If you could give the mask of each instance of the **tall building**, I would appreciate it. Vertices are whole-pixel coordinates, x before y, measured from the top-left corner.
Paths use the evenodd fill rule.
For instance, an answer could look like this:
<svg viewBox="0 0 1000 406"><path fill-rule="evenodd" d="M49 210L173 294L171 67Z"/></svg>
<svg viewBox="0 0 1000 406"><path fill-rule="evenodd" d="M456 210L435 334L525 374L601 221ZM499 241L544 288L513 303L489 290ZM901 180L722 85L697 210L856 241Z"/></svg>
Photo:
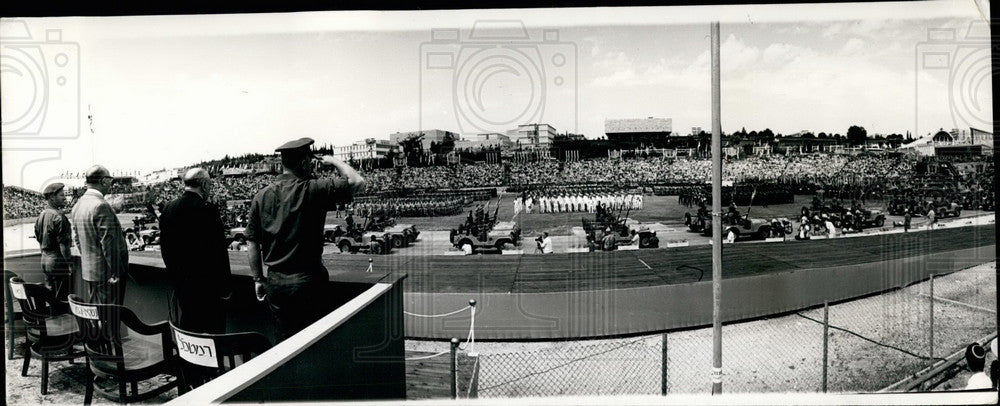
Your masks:
<svg viewBox="0 0 1000 406"><path fill-rule="evenodd" d="M385 158L391 150L397 147L397 145L387 140L378 140L374 138L369 138L362 141L358 141L350 145L344 146L339 146L334 148L334 155L338 158L345 161L378 158Z"/></svg>
<svg viewBox="0 0 1000 406"><path fill-rule="evenodd" d="M431 129L429 130L425 130L406 132L399 132L390 134L390 142L394 145L398 145L402 141L415 136L423 135L422 144L424 150L429 151L432 142L439 143L443 141L446 136L450 136L454 140L459 140L460 138L459 134L445 130L435 129Z"/></svg>
<svg viewBox="0 0 1000 406"><path fill-rule="evenodd" d="M624 119L605 119L605 133L608 140L617 141L642 142L652 142L665 140L671 135L672 129L672 119L666 118L646 117L648 118Z"/></svg>
<svg viewBox="0 0 1000 406"><path fill-rule="evenodd" d="M529 148L548 149L551 145L553 140L558 135L555 128L548 124L525 124L518 126L516 130L508 131L508 135L513 134L512 141L514 145L523 148Z"/></svg>

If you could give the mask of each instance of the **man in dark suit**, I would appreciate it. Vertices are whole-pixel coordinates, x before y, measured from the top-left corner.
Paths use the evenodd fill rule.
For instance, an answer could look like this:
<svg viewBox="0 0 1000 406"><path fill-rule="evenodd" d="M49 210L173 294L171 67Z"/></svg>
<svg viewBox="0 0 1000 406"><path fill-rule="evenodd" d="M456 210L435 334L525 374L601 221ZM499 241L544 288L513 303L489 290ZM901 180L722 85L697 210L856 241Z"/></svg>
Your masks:
<svg viewBox="0 0 1000 406"><path fill-rule="evenodd" d="M224 227L217 207L207 201L211 188L211 180L208 172L200 168L194 168L187 171L183 180L186 189L182 195L165 206L160 218L160 241L162 257L173 286L173 291L170 297L170 319L178 327L188 331L204 333L225 333L226 317L223 301L230 295L229 278L231 274Z"/></svg>

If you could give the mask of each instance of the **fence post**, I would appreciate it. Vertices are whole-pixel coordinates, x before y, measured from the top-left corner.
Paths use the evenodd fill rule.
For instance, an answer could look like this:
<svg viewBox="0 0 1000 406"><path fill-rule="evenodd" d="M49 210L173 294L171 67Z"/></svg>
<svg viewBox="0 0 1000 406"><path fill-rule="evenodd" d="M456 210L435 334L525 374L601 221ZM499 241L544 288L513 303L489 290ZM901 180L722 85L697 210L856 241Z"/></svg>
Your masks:
<svg viewBox="0 0 1000 406"><path fill-rule="evenodd" d="M457 349L460 341L456 338L452 338L450 348L451 353L450 364L451 379L450 386L450 392L452 400L457 398Z"/></svg>
<svg viewBox="0 0 1000 406"><path fill-rule="evenodd" d="M930 304L930 324L929 355L930 359L934 357L934 274L931 272L929 280L929 286L930 296L929 300Z"/></svg>
<svg viewBox="0 0 1000 406"><path fill-rule="evenodd" d="M661 363L661 395L665 396L667 393L667 382L668 360L668 337L667 333L663 333L662 336Z"/></svg>
<svg viewBox="0 0 1000 406"><path fill-rule="evenodd" d="M828 387L828 353L829 331L829 306L828 301L824 301L823 335L823 355L822 378L822 392L826 394Z"/></svg>

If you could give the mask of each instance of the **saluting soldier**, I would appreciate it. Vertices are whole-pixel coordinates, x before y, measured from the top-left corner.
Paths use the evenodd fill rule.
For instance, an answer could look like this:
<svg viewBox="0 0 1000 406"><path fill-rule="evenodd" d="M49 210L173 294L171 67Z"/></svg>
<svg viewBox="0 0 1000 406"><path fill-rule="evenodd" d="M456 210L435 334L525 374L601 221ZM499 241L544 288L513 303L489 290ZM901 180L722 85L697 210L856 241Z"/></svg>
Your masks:
<svg viewBox="0 0 1000 406"><path fill-rule="evenodd" d="M279 340L285 339L322 317L330 307L327 292L328 273L321 260L323 249L323 230L326 214L336 204L350 201L354 194L365 188L365 182L358 172L341 160L331 156L317 158L333 166L342 177L318 179L313 175L314 161L310 146L315 142L309 138L301 138L278 147L284 172L254 197L251 206L249 221L246 231L249 242L249 261L255 284L255 292L259 300L266 298L277 323L277 335Z"/></svg>

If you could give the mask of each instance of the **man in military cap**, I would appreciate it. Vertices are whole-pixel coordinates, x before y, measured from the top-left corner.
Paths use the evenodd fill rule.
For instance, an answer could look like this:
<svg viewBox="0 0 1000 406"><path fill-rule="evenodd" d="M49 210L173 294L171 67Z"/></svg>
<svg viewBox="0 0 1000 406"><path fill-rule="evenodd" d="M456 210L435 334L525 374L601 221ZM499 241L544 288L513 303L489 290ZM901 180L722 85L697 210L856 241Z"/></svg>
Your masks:
<svg viewBox="0 0 1000 406"><path fill-rule="evenodd" d="M42 211L35 223L35 235L41 249L41 266L46 278L46 284L59 300L66 300L71 290L71 273L72 260L70 252L71 232L71 225L69 220L62 211L68 203L64 194L64 183L52 183L44 188L43 193L48 207Z"/></svg>
<svg viewBox="0 0 1000 406"><path fill-rule="evenodd" d="M183 175L184 193L166 205L160 217L160 240L161 252L173 289L170 299L170 317L177 327L193 332L218 334L225 333L226 319L223 299L230 296L229 279L231 273L224 226L217 207L207 200L210 195L212 183L208 172L201 168L192 168Z"/></svg>
<svg viewBox="0 0 1000 406"><path fill-rule="evenodd" d="M85 283L87 300L93 303L122 305L125 293L126 277L128 269L128 248L121 225L114 211L104 199L104 194L110 190L114 179L106 168L96 164L86 172L86 183L87 189L72 209L71 216L76 234L77 246L80 252L82 277Z"/></svg>
<svg viewBox="0 0 1000 406"><path fill-rule="evenodd" d="M277 333L279 341L289 337L320 318L328 312L326 293L328 274L321 260L323 249L323 229L327 212L337 204L349 202L354 194L365 187L365 181L357 172L342 160L329 156L314 158L311 151L312 139L303 138L284 144L276 149L281 155L281 161L284 171L269 185L256 194L252 200L247 230L250 266L255 280L255 291L259 300L266 298L277 323ZM335 167L341 177L318 179L312 174L315 158Z"/></svg>

